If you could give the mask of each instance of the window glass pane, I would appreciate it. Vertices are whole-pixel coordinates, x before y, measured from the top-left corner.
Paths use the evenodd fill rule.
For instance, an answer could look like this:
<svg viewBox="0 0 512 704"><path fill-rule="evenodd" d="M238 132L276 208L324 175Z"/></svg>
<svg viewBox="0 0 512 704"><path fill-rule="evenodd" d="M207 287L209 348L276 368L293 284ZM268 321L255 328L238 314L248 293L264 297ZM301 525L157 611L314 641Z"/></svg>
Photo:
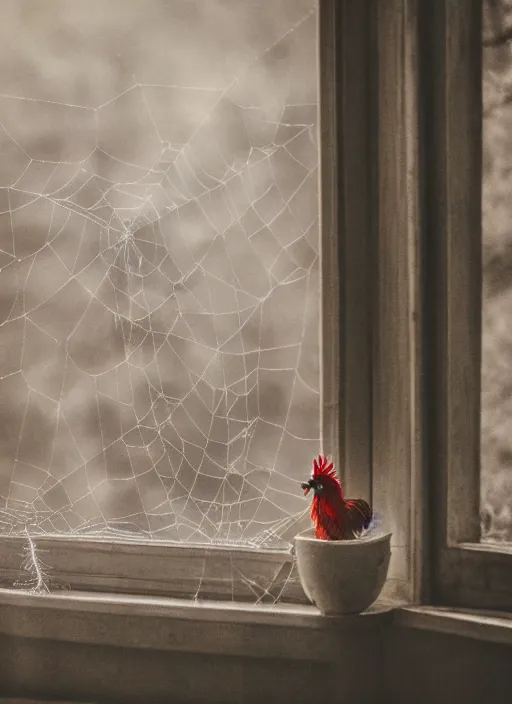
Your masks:
<svg viewBox="0 0 512 704"><path fill-rule="evenodd" d="M485 0L484 10L483 90L484 98L483 133L483 324L481 460L482 539L492 541L512 541L512 2L501 0Z"/></svg>
<svg viewBox="0 0 512 704"><path fill-rule="evenodd" d="M305 503L298 485L319 447L319 277L316 4L310 0L167 0L5 0L0 29L0 532L18 534L28 526L33 533L87 535L273 547L286 546Z"/></svg>

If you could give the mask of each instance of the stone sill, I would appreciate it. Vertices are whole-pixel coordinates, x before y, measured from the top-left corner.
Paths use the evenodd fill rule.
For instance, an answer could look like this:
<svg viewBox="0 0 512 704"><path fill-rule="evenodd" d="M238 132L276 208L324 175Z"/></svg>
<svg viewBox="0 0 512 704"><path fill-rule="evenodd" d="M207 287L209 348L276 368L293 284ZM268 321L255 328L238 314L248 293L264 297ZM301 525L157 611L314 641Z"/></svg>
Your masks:
<svg viewBox="0 0 512 704"><path fill-rule="evenodd" d="M0 634L4 636L84 644L225 656L240 656L304 661L335 662L342 656L355 632L381 631L391 625L433 631L512 646L512 615L490 612L486 613L430 606L405 606L382 598L363 614L343 617L325 617L313 606L282 604L275 605L209 601L103 593L71 592L38 595L11 589L0 589Z"/></svg>
<svg viewBox="0 0 512 704"><path fill-rule="evenodd" d="M96 645L220 655L229 655L309 661L338 661L356 631L384 628L391 623L396 604L381 599L363 614L343 617L325 617L313 606L282 604L250 604L233 602L195 601L162 597L135 596L120 594L69 592L39 595L16 590L0 589L0 634L6 636Z"/></svg>
<svg viewBox="0 0 512 704"><path fill-rule="evenodd" d="M406 606L396 610L393 617L394 624L403 627L433 631L477 640L505 645L512 645L512 614L503 612L460 609L453 607L425 606Z"/></svg>

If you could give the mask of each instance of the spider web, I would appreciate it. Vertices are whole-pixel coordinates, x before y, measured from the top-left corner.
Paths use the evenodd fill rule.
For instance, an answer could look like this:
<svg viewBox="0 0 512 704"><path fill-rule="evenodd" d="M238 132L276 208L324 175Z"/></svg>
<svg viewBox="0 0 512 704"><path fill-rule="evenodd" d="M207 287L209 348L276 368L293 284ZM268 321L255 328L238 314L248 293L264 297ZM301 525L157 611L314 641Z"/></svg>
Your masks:
<svg viewBox="0 0 512 704"><path fill-rule="evenodd" d="M2 36L23 66L31 62L40 22L49 38L33 72L13 72L0 85L0 531L5 535L57 534L287 549L307 509L299 485L319 447L319 274L316 40L316 6L313 2L239 3L155 2L142 4L82 3L28 4L33 14L29 23L16 3L8 3ZM66 82L56 68L59 38L72 27L84 33L69 50ZM126 46L140 47L140 32L144 31L144 49L134 49L135 61ZM122 14L122 32L109 15Z"/></svg>

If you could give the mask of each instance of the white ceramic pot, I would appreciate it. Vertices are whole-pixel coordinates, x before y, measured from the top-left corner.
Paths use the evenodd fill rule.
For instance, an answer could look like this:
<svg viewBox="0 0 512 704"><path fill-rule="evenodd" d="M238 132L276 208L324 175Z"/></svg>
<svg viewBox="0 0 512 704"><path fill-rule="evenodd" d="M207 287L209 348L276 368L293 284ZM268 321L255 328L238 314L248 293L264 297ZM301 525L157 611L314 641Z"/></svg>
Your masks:
<svg viewBox="0 0 512 704"><path fill-rule="evenodd" d="M390 547L391 533L377 536L345 541L337 541L321 540L314 537L314 529L308 529L295 537L295 543L297 566L302 586L307 596L321 612L327 615L339 615L360 613L370 606L378 597L385 583L389 566L391 551Z"/></svg>

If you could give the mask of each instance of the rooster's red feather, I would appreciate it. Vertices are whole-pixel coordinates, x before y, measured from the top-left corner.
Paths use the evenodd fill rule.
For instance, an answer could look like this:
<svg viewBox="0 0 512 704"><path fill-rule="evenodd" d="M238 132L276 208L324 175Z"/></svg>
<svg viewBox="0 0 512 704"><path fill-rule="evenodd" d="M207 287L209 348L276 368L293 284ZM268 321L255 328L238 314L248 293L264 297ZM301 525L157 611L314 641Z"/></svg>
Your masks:
<svg viewBox="0 0 512 704"><path fill-rule="evenodd" d="M372 511L368 503L362 499L346 500L343 495L342 487L336 475L333 463L320 455L313 463L313 472L309 484L303 484L304 492L308 493L309 489L313 488L315 493L311 509L311 516L316 528L315 534L317 538L329 540L345 540L355 538L363 529L367 528L372 518Z"/></svg>

